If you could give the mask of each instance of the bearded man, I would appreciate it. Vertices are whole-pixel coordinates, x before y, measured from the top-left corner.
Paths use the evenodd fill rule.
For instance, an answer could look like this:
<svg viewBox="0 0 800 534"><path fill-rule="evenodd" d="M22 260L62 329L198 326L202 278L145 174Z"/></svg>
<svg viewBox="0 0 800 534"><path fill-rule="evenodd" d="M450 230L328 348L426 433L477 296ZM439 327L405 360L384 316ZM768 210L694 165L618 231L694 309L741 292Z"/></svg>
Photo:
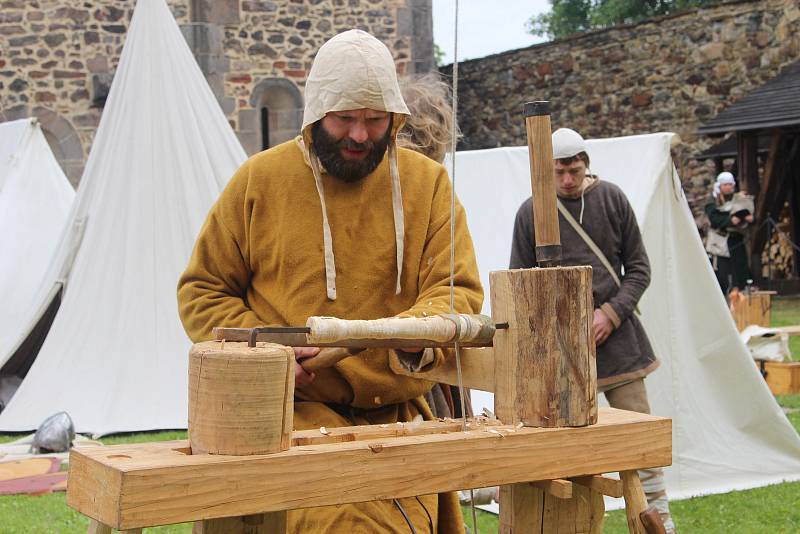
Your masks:
<svg viewBox="0 0 800 534"><path fill-rule="evenodd" d="M398 87L394 63L388 48L364 31L352 30L333 37L317 53L305 86L306 101L301 136L252 157L237 171L209 214L178 287L179 314L192 341L210 340L213 326L240 327L304 324L310 315L333 316L348 319L374 319L391 316L422 317L450 311L450 207L451 185L444 167L425 156L396 146L396 136L409 114ZM420 370L441 364L448 355L439 349L410 354L374 348L340 361L333 367L308 374L297 362L294 414L295 429L390 423L432 417L423 396L433 384L391 372L389 358L398 358L408 367ZM289 532L463 532L463 523L454 493L290 511ZM479 313L483 295L463 208L457 204L455 226L454 304L456 313ZM318 349L294 349L299 358L312 357Z"/></svg>

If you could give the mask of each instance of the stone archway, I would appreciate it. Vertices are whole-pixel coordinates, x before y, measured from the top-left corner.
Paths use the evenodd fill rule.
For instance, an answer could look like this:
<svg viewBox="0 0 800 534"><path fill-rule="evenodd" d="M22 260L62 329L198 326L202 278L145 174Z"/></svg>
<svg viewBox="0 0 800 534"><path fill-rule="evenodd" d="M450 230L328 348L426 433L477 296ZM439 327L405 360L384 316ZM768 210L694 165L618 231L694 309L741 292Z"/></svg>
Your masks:
<svg viewBox="0 0 800 534"><path fill-rule="evenodd" d="M257 141L261 150L274 146L292 138L299 134L302 122L303 104L303 98L297 86L288 80L279 78L270 78L260 81L255 87L250 98L250 105L257 114Z"/></svg>
<svg viewBox="0 0 800 534"><path fill-rule="evenodd" d="M52 110L42 107L34 107L31 111L27 105L21 104L0 112L0 120L7 121L31 117L37 118L43 133L56 159L73 187L77 187L85 164L83 147L77 132L70 122Z"/></svg>

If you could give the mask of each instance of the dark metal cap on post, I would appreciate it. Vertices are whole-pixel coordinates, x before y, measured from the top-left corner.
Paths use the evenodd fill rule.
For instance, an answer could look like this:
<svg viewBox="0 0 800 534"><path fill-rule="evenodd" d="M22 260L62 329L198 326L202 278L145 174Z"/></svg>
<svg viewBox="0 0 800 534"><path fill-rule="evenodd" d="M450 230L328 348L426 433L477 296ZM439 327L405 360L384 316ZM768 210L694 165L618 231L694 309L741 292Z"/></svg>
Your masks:
<svg viewBox="0 0 800 534"><path fill-rule="evenodd" d="M525 117L548 115L550 114L550 101L535 101L525 103L523 113Z"/></svg>

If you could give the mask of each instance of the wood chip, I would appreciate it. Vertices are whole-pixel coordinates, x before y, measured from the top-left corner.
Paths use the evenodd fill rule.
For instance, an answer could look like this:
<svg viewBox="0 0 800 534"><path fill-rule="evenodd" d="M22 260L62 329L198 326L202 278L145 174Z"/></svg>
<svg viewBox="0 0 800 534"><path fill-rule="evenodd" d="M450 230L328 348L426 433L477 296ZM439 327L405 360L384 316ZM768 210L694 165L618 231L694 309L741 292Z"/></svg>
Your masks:
<svg viewBox="0 0 800 534"><path fill-rule="evenodd" d="M320 426L319 432L324 435L329 435L330 433L323 425L321 428Z"/></svg>

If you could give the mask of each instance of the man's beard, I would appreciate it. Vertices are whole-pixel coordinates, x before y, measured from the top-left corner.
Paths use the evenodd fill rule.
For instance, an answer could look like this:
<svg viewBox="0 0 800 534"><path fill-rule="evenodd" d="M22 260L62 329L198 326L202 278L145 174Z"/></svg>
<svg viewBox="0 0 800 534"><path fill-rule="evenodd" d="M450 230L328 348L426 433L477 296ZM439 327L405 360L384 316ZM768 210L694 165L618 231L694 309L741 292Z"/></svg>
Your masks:
<svg viewBox="0 0 800 534"><path fill-rule="evenodd" d="M328 173L343 181L353 183L362 179L374 171L382 161L390 141L391 123L383 138L375 142L369 140L362 143L358 143L349 138L338 140L331 136L322 125L321 121L314 124L312 128L312 138L315 153ZM362 160L346 160L341 153L341 149L346 149L358 151L365 150L369 152Z"/></svg>

